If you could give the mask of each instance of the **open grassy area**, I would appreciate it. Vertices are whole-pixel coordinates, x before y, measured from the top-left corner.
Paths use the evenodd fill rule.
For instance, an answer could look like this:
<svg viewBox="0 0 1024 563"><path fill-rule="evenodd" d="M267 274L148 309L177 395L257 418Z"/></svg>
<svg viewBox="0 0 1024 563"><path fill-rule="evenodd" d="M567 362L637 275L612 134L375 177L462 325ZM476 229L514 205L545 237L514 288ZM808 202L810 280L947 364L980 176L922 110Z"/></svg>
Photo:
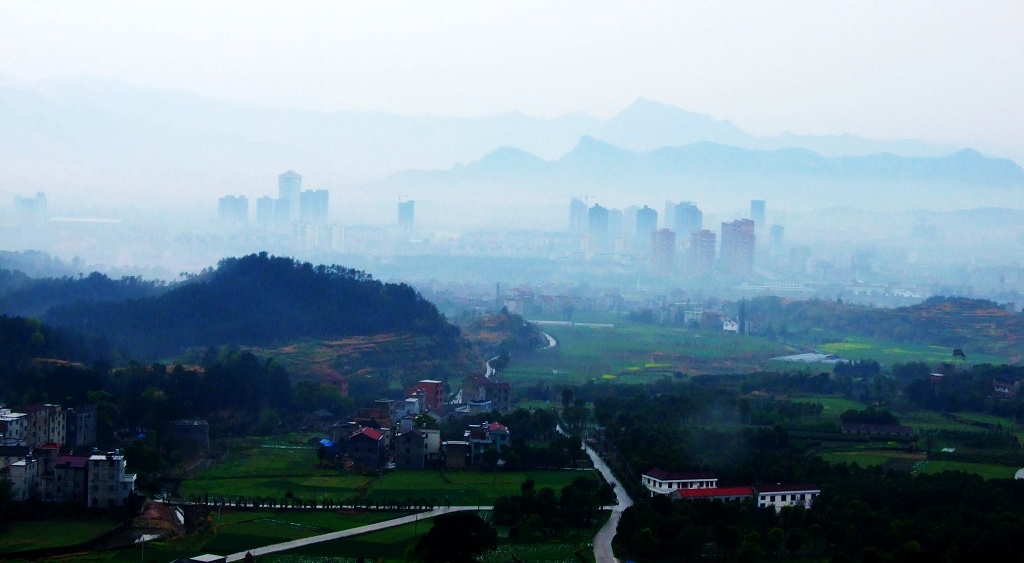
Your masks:
<svg viewBox="0 0 1024 563"><path fill-rule="evenodd" d="M423 521L360 535L307 546L279 554L274 554L260 559L269 563L308 563L324 561L329 557L332 562L353 560L361 556L370 561L381 559L385 561L405 561L405 554L432 525L429 519Z"/></svg>
<svg viewBox="0 0 1024 563"><path fill-rule="evenodd" d="M115 528L121 521L117 519L101 516L91 518L53 519L44 521L12 522L8 524L6 532L0 536L0 554L10 554L25 551L40 549L79 545L90 541Z"/></svg>
<svg viewBox="0 0 1024 563"><path fill-rule="evenodd" d="M237 497L284 499L289 490L296 498L307 500L317 497L341 501L365 497L372 501L451 503L455 505L490 504L499 496L519 493L520 484L528 478L535 480L537 488L550 487L558 491L579 475L597 475L591 472L569 471L502 472L461 471L442 474L436 471L402 470L384 473L383 477L344 474L332 469L317 469L316 449L309 447L270 447L262 442L247 439L232 441L224 460L181 484L180 492L186 499L203 495Z"/></svg>
<svg viewBox="0 0 1024 563"><path fill-rule="evenodd" d="M857 360L866 359L873 359L878 361L887 368L896 363L923 362L929 364L945 361L951 361L953 349L940 346L889 342L861 336L847 336L841 341L822 344L817 347L824 353L836 354L845 359ZM1007 359L988 354L972 353L968 350L968 361L972 363L1006 363Z"/></svg>
<svg viewBox="0 0 1024 563"><path fill-rule="evenodd" d="M797 402L814 403L818 403L823 405L822 417L838 420L840 415L844 412L851 409L858 410L866 408L866 405L860 402L841 397L827 396L809 396L794 397L792 400Z"/></svg>
<svg viewBox="0 0 1024 563"><path fill-rule="evenodd" d="M919 472L925 474L932 474L947 471L960 471L979 475L986 479L992 479L1001 478L1012 479L1019 467L1010 467L991 464L982 464L965 462L945 461L928 461L920 466Z"/></svg>
<svg viewBox="0 0 1024 563"><path fill-rule="evenodd" d="M788 347L765 338L741 335L714 330L698 330L630 323L618 323L614 329L558 326L547 326L543 328L560 342L555 348L516 358L506 371L506 378L515 383L563 381L569 383L581 383L595 379L631 384L648 382L680 372L686 374L734 372L761 369L773 357L793 352Z"/></svg>
<svg viewBox="0 0 1024 563"><path fill-rule="evenodd" d="M415 501L420 499L433 500L436 504L457 506L490 505L500 496L520 494L520 487L526 479L534 479L536 489L550 487L557 493L577 477L582 476L601 479L595 471L583 471L565 470L522 472L491 472L469 471L445 473L443 478L440 472L431 471L400 470L386 475L380 480L374 482L368 494L369 499L375 501L386 500L400 502Z"/></svg>
<svg viewBox="0 0 1024 563"><path fill-rule="evenodd" d="M137 563L143 558L148 563L168 563L176 559L203 553L226 554L240 552L257 547L361 526L397 517L401 515L391 512L346 513L325 511L311 512L266 511L226 511L219 515L211 514L211 524L207 529L185 537L149 542L142 553L142 547L112 551L86 553L47 559L51 562L78 563Z"/></svg>

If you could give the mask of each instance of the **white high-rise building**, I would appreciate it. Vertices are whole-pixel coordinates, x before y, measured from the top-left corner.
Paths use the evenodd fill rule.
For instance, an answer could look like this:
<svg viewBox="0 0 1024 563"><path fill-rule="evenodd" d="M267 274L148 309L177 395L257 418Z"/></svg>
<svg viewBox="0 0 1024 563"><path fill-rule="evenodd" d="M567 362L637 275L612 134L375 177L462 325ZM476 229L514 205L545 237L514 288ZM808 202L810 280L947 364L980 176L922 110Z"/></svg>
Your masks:
<svg viewBox="0 0 1024 563"><path fill-rule="evenodd" d="M288 216L291 221L298 220L300 207L300 196L302 185L302 176L291 169L283 173L278 176L279 200L287 201Z"/></svg>

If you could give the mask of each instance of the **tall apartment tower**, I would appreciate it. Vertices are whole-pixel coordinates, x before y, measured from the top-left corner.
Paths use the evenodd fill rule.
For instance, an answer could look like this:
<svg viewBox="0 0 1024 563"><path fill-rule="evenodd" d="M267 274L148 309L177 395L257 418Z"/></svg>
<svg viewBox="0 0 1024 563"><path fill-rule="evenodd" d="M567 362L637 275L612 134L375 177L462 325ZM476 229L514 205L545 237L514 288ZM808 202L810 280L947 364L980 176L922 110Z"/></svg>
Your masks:
<svg viewBox="0 0 1024 563"><path fill-rule="evenodd" d="M306 190L301 192L299 202L299 218L301 221L318 225L323 225L328 223L328 215L329 193L327 190Z"/></svg>
<svg viewBox="0 0 1024 563"><path fill-rule="evenodd" d="M723 270L731 274L741 276L750 274L753 270L756 243L755 224L751 219L740 219L729 223L722 223L720 262Z"/></svg>
<svg viewBox="0 0 1024 563"><path fill-rule="evenodd" d="M292 170L288 170L278 176L279 200L287 202L287 215L289 220L293 221L298 220L300 207L300 196L302 185L302 176Z"/></svg>
<svg viewBox="0 0 1024 563"><path fill-rule="evenodd" d="M676 241L676 235L671 229L660 229L650 233L650 244L651 268L652 272L659 274L669 274L674 270Z"/></svg>
<svg viewBox="0 0 1024 563"><path fill-rule="evenodd" d="M658 214L656 210L645 205L643 208L638 209L636 213L635 230L635 239L638 253L651 249L651 234L657 230L658 226Z"/></svg>
<svg viewBox="0 0 1024 563"><path fill-rule="evenodd" d="M701 230L690 234L690 268L693 273L698 275L702 275L711 271L714 265L716 244L716 237L715 233L709 230Z"/></svg>
<svg viewBox="0 0 1024 563"><path fill-rule="evenodd" d="M766 204L765 200L751 200L750 205L750 218L754 223L755 230L760 233L764 233L766 229Z"/></svg>
<svg viewBox="0 0 1024 563"><path fill-rule="evenodd" d="M610 249L609 226L609 210L597 203L588 209L587 216L587 226L588 252L591 254L602 254L607 253Z"/></svg>
<svg viewBox="0 0 1024 563"><path fill-rule="evenodd" d="M703 215L700 209L692 202L681 202L675 206L674 221L674 228L678 235L678 243L680 247L685 246L690 240L692 233L701 231L703 226Z"/></svg>
<svg viewBox="0 0 1024 563"><path fill-rule="evenodd" d="M579 198L573 197L570 201L569 231L581 235L587 233L588 219L588 208L586 203Z"/></svg>
<svg viewBox="0 0 1024 563"><path fill-rule="evenodd" d="M256 203L256 222L260 225L266 227L274 223L275 203L275 199L268 196L257 198Z"/></svg>
<svg viewBox="0 0 1024 563"><path fill-rule="evenodd" d="M245 195L233 196L230 195L219 198L218 203L218 217L220 221L231 223L245 223L248 219L248 199Z"/></svg>
<svg viewBox="0 0 1024 563"><path fill-rule="evenodd" d="M414 226L414 214L415 200L410 200L398 203L398 225L400 233L405 237L408 237L412 235Z"/></svg>
<svg viewBox="0 0 1024 563"><path fill-rule="evenodd" d="M777 260L782 256L784 243L784 226L776 224L770 227L769 232L769 250L773 259Z"/></svg>

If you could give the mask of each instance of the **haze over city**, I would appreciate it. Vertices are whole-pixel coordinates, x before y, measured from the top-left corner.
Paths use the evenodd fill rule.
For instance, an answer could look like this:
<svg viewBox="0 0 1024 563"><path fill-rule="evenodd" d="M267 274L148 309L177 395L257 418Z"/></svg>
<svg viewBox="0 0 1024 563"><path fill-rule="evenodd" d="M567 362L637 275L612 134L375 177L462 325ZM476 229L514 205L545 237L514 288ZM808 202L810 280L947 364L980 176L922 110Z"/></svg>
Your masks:
<svg viewBox="0 0 1024 563"><path fill-rule="evenodd" d="M660 213L657 228L672 228L673 205L691 201L705 213L705 229L750 216L750 200L768 202L757 250L767 252L769 226L786 230L774 261L759 260L759 276L789 260L790 246L812 248L812 258L847 268L854 254L875 256L871 269L892 284L906 277L895 264L928 262L944 269L1013 266L1021 261L1019 219L1024 208L1024 123L1015 98L1024 77L1011 70L1024 49L1014 38L1022 9L1010 4L927 3L826 5L808 2L681 5L670 3L581 5L446 3L436 6L350 7L322 1L285 6L195 3L169 6L123 3L5 5L0 40L0 193L7 202L10 249L32 248L106 267L192 270L232 253L263 249L324 260L378 260L395 255L501 256L650 266L646 234L638 236L631 209L649 206ZM278 176L288 170L302 175L300 190L323 191L327 209L316 213L325 229L259 228L257 200L280 199ZM613 211L609 250L599 259L573 234L569 209L572 198ZM226 222L217 202L228 196L245 198L246 215ZM674 273L687 277L689 233L678 233ZM17 226L38 195L46 229ZM414 227L397 227L396 204L415 201ZM297 198L285 216L301 224Z"/></svg>

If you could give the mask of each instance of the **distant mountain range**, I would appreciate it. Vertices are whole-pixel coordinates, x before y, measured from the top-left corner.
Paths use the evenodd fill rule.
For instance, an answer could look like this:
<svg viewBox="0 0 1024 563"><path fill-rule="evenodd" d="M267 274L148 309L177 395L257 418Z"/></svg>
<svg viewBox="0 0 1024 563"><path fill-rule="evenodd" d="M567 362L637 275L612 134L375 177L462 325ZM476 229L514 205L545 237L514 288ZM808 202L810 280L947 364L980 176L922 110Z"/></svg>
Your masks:
<svg viewBox="0 0 1024 563"><path fill-rule="evenodd" d="M640 188L643 184L632 180L637 173L649 182L722 178L730 172L737 181L753 177L754 188L794 183L823 181L851 175L856 183L875 179L950 182L957 185L1019 186L1020 169L1008 161L988 159L974 152L912 140L876 141L849 135L756 137L731 123L641 98L615 116L603 119L580 113L549 119L511 113L473 118L397 115L379 112L325 112L273 110L216 101L175 91L136 88L112 81L79 79L49 83L35 90L0 88L0 165L5 174L0 190L6 196L48 191L55 206L62 198L125 199L139 202L161 200L208 202L220 195L238 192L252 197L276 193L276 174L292 168L303 174L309 187L356 188L406 170L447 170L443 173L405 173L373 186L382 189L428 179L489 178L500 172L532 181L568 182L574 191L576 182L597 180Z"/></svg>
<svg viewBox="0 0 1024 563"><path fill-rule="evenodd" d="M976 207L982 205L1000 206L1024 200L1024 169L1008 159L991 159L967 148L939 157L910 157L891 154L827 157L797 148L770 150L748 149L708 142L637 152L584 136L574 149L551 162L519 149L503 147L470 164L441 171L408 171L392 176L378 185L436 199L452 196L493 198L497 193L543 198L556 190L560 194L586 194L598 202L615 206L633 203L658 204L662 199L694 201L720 207L759 197L798 208L811 201L814 207L839 204L889 209Z"/></svg>

